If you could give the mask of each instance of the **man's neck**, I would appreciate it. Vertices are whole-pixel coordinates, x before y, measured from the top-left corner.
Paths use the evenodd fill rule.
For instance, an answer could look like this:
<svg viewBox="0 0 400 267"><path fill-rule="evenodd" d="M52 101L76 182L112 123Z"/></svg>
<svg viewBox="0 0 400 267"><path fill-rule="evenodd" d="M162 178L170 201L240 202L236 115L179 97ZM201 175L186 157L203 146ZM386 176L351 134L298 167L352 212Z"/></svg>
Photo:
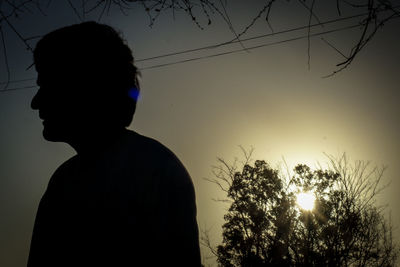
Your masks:
<svg viewBox="0 0 400 267"><path fill-rule="evenodd" d="M73 147L76 151L78 155L90 155L90 154L94 155L100 153L105 150L111 146L123 136L128 130L124 128L119 128L115 129L109 129L106 131L101 131L83 134L78 136L72 140L67 143Z"/></svg>

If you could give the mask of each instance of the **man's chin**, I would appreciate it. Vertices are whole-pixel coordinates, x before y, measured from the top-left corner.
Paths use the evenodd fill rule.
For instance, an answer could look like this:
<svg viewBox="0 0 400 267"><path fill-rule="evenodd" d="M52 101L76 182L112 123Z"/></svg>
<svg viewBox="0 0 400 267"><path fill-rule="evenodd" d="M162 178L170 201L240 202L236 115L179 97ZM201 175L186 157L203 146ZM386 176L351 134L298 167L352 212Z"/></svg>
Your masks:
<svg viewBox="0 0 400 267"><path fill-rule="evenodd" d="M42 133L45 140L53 142L62 142L66 139L62 136L64 135L57 129L51 129L51 127L46 126L45 125Z"/></svg>

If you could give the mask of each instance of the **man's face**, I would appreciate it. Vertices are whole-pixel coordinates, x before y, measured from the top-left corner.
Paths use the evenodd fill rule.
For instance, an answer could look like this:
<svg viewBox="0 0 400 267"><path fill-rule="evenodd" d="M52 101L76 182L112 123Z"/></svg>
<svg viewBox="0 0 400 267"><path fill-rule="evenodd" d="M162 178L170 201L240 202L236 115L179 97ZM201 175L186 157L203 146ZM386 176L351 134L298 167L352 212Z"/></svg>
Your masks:
<svg viewBox="0 0 400 267"><path fill-rule="evenodd" d="M83 92L89 88L83 88L83 82L74 75L65 71L66 68L59 68L52 64L50 67L45 65L38 69L38 75L37 84L41 87L33 98L31 104L32 109L39 111L39 116L43 121L43 135L46 140L51 141L56 141L69 142L75 139L90 129L93 116L93 108L90 107L90 99Z"/></svg>

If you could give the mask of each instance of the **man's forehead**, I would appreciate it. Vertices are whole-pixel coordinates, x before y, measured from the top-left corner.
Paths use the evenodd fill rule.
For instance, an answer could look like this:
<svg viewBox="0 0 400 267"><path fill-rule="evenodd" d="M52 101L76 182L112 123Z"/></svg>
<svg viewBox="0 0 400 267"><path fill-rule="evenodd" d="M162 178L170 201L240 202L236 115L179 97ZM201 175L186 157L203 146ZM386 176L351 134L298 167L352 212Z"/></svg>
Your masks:
<svg viewBox="0 0 400 267"><path fill-rule="evenodd" d="M76 67L67 64L65 65L61 63L51 64L44 63L46 64L41 64L36 68L39 80L47 80L45 81L64 79L62 80L76 81L80 81L84 82L90 75L91 71L90 70L86 71L87 69L76 66Z"/></svg>
<svg viewBox="0 0 400 267"><path fill-rule="evenodd" d="M56 72L72 70L78 69L81 64L82 66L82 59L74 58L71 57L67 58L63 57L59 57L56 55L53 57L49 55L44 58L40 58L35 64L36 70L39 72Z"/></svg>

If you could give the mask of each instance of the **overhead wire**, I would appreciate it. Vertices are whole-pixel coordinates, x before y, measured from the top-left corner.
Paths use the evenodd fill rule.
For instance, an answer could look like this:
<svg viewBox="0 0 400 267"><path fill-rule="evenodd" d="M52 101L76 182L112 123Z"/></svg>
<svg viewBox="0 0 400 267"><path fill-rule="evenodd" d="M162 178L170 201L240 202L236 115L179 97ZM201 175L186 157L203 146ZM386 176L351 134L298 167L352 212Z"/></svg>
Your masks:
<svg viewBox="0 0 400 267"><path fill-rule="evenodd" d="M322 35L354 28L361 26L358 22L357 24L352 25L336 29L301 36L264 44L218 53L210 55L196 57L182 60L139 68L139 70L145 70L163 67L173 65L209 58L211 58L240 52L269 46L298 40ZM240 42L244 42L258 39L306 29L313 27L321 26L333 23L339 22L364 16L369 13L364 13L355 15L317 23L289 29L251 37L242 39L241 38ZM142 62L157 59L178 55L190 53L204 50L213 49L239 42L239 40L234 39L230 41L214 45L210 45L201 47L174 52L135 60L135 62ZM39 86L32 85L34 86L27 86L2 89L0 92L12 91L16 90L34 88ZM25 78L27 79L11 80L8 82L0 82L0 85L5 84L16 83L34 80L37 78Z"/></svg>
<svg viewBox="0 0 400 267"><path fill-rule="evenodd" d="M35 85L31 85L31 86L18 87L14 88L8 88L0 90L0 94L2 92L12 91L19 90L27 89L36 88L39 86Z"/></svg>
<svg viewBox="0 0 400 267"><path fill-rule="evenodd" d="M248 47L245 49L242 48L224 52L203 56L196 57L177 61L160 64L150 66L141 68L139 68L140 71L145 70L153 69L163 67L179 64L210 58L241 52L246 51L253 50L259 48L275 45L289 42L307 38L310 38L322 35L346 30L361 26L358 24L354 25L348 26L337 29L311 34L308 34L297 37L282 40L274 42L259 45ZM0 91L0 92L12 91L22 89L33 88L38 86L30 86L28 87L23 87L7 88ZM25 79L23 80L34 80L35 78Z"/></svg>
<svg viewBox="0 0 400 267"><path fill-rule="evenodd" d="M0 85L6 84L9 83L7 84L16 83L28 81L34 80L37 78L25 78L23 79L11 80L7 82L0 82Z"/></svg>
<svg viewBox="0 0 400 267"><path fill-rule="evenodd" d="M360 17L367 15L369 13L363 13L355 15L317 23L309 25L306 25L298 27L271 33L259 35L247 38L241 39L240 42L246 42L247 41L259 39L273 36L292 32L306 29L309 27L313 28L314 27L321 26L337 22L343 21ZM140 58L134 61L136 62L134 63L141 62L173 56L184 54L205 50L218 48L224 46L234 44L239 42L236 38L233 40L217 44L211 45L190 49L169 53L159 55L145 58ZM11 80L8 82L0 82L0 85L14 83L22 82L27 81L34 80L37 78L27 78L25 79Z"/></svg>
<svg viewBox="0 0 400 267"><path fill-rule="evenodd" d="M240 39L240 42L246 42L247 41L254 40L262 38L269 37L281 34L288 33L295 31L307 29L309 27L313 28L314 27L321 26L337 22L348 20L367 15L369 13L365 13L332 20L309 25L305 25L303 26L275 32L270 33L247 38ZM194 52L211 49L217 48L239 42L237 39L233 39L233 40L219 44L214 45L210 45L202 47L175 52L160 55L141 59L135 60L135 62L140 62L157 59L171 56Z"/></svg>
<svg viewBox="0 0 400 267"><path fill-rule="evenodd" d="M258 45L250 47L243 48L215 54L204 56L193 58L183 60L172 62L161 64L151 66L142 68L140 70L152 69L167 66L193 61L225 55L241 52L248 50L251 50L268 46L294 41L307 38L310 37L314 37L322 35L331 33L350 29L355 28L361 26L357 24L337 29L322 32L313 34L296 37L278 41L265 44Z"/></svg>
<svg viewBox="0 0 400 267"><path fill-rule="evenodd" d="M285 43L302 39L309 38L331 33L350 29L355 28L361 26L357 24L337 29L326 31L321 32L308 35L309 34L296 37L273 42L259 45L243 48L209 55L196 57L177 61L160 64L150 66L141 68L139 68L140 71L145 70L152 69L169 66L194 61L226 55L245 51L249 50L253 50L259 48ZM26 87L5 88L7 89L0 90L0 94L2 92L38 87L39 86L24 86ZM31 78L29 79L24 79L24 81L34 80L36 78ZM12 82L17 82L16 80Z"/></svg>

